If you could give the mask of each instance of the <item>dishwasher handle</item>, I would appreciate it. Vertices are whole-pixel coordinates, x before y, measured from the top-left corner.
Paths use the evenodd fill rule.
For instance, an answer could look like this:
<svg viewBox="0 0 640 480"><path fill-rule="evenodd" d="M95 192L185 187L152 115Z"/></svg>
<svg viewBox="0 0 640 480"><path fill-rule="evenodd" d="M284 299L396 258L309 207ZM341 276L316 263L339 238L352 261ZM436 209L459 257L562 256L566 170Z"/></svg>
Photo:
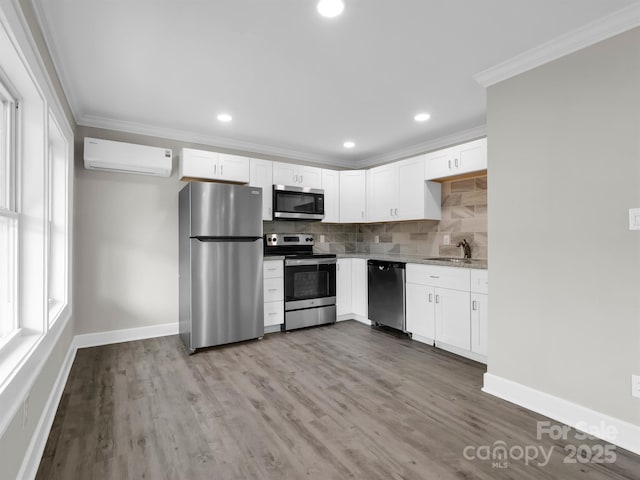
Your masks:
<svg viewBox="0 0 640 480"><path fill-rule="evenodd" d="M401 262L393 262L377 260L368 260L367 264L369 268L373 267L374 270L385 271L389 271L392 269L400 269L404 270L406 268L406 264Z"/></svg>

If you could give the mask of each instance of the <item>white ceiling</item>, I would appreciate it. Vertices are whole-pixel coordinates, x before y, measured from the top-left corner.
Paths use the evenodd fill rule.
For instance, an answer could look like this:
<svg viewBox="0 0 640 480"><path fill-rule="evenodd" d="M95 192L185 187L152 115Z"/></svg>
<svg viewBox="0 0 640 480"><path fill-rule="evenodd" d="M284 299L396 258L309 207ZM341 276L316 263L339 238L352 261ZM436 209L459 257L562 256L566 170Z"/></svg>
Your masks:
<svg viewBox="0 0 640 480"><path fill-rule="evenodd" d="M390 159L430 142L464 131L480 132L485 123L485 89L472 78L477 73L631 4L637 0L345 0L344 15L330 20L317 15L315 0L33 0L55 63L78 124L163 136L308 160L357 165L375 159ZM421 111L430 112L433 118L422 125L415 122L412 116ZM215 118L220 111L232 114L233 122L221 125ZM356 142L356 148L347 151L342 145L346 139Z"/></svg>

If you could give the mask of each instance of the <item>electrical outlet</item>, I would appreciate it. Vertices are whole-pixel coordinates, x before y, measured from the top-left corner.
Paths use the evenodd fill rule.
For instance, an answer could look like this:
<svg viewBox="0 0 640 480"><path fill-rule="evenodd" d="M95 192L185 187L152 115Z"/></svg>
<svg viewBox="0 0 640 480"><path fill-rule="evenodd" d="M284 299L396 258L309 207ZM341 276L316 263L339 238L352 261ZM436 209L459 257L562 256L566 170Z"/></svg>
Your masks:
<svg viewBox="0 0 640 480"><path fill-rule="evenodd" d="M26 428L28 420L29 408L29 398L28 394L25 398L23 405L22 427L23 429Z"/></svg>
<svg viewBox="0 0 640 480"><path fill-rule="evenodd" d="M632 396L640 398L640 375L632 375Z"/></svg>
<svg viewBox="0 0 640 480"><path fill-rule="evenodd" d="M446 234L443 237L443 244L446 245L450 245L450 235Z"/></svg>
<svg viewBox="0 0 640 480"><path fill-rule="evenodd" d="M320 243L325 243L325 235L320 235Z"/></svg>
<svg viewBox="0 0 640 480"><path fill-rule="evenodd" d="M379 243L379 236L377 235L375 236L374 237L374 243Z"/></svg>

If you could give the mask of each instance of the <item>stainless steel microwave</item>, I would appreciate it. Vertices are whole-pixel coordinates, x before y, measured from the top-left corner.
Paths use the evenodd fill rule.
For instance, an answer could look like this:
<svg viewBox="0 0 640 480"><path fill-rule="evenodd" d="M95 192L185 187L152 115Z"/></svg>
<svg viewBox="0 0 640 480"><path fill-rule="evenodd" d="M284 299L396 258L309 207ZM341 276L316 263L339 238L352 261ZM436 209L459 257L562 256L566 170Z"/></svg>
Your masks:
<svg viewBox="0 0 640 480"><path fill-rule="evenodd" d="M279 185L273 185L273 219L321 220L324 218L324 190L304 187Z"/></svg>

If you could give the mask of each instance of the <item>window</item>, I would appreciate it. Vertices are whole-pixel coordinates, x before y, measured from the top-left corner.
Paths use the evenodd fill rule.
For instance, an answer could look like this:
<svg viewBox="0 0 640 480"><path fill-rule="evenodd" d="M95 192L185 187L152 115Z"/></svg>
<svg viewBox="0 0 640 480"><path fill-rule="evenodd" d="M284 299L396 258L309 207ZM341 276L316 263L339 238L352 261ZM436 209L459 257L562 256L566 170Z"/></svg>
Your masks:
<svg viewBox="0 0 640 480"><path fill-rule="evenodd" d="M67 216L68 206L67 202L68 194L68 158L70 158L69 145L61 129L52 115L49 115L48 183L48 212L47 216L48 258L48 320L50 325L56 320L67 302L67 276L68 254Z"/></svg>
<svg viewBox="0 0 640 480"><path fill-rule="evenodd" d="M0 122L0 346L17 331L16 284L18 215L15 204L16 192L14 150L15 152L14 138L16 102L2 83L0 82L1 117Z"/></svg>

